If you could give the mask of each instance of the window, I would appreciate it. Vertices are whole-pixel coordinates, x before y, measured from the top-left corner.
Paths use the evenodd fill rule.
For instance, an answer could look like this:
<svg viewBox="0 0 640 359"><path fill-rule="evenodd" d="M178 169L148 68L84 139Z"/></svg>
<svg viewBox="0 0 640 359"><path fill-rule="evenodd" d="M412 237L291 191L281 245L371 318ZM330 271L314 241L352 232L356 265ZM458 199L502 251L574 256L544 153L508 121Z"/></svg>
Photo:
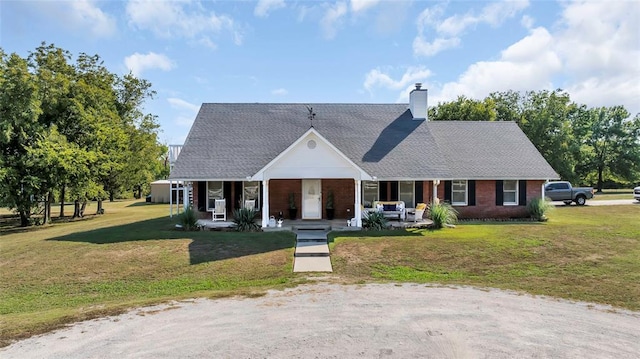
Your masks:
<svg viewBox="0 0 640 359"><path fill-rule="evenodd" d="M244 188L243 192L244 196L244 200L255 200L255 207L256 209L260 208L260 200L259 196L260 192L260 181L246 181L242 183Z"/></svg>
<svg viewBox="0 0 640 359"><path fill-rule="evenodd" d="M405 208L415 208L414 197L414 181L399 181L399 200L404 201L405 205Z"/></svg>
<svg viewBox="0 0 640 359"><path fill-rule="evenodd" d="M379 200L378 187L378 182L368 181L363 181L362 184L363 192L362 203L365 208L372 208L373 202Z"/></svg>
<svg viewBox="0 0 640 359"><path fill-rule="evenodd" d="M207 181L207 210L211 210L215 208L215 199L224 199L223 185L223 181Z"/></svg>
<svg viewBox="0 0 640 359"><path fill-rule="evenodd" d="M505 180L503 183L503 205L518 205L518 180Z"/></svg>
<svg viewBox="0 0 640 359"><path fill-rule="evenodd" d="M452 192L451 201L452 205L467 205L467 180L456 180L452 182Z"/></svg>

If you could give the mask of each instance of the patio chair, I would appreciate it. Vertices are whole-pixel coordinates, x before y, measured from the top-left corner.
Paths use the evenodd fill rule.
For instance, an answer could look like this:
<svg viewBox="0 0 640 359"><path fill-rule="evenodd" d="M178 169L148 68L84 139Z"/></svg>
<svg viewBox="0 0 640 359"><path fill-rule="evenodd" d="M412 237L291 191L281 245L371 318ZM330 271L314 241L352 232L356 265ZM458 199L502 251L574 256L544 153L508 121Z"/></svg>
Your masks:
<svg viewBox="0 0 640 359"><path fill-rule="evenodd" d="M424 203L419 203L416 205L415 212L413 218L413 222L422 221L424 213L426 209L426 204Z"/></svg>
<svg viewBox="0 0 640 359"><path fill-rule="evenodd" d="M226 200L224 199L216 199L215 201L215 205L214 210L212 214L212 220L215 221L226 221Z"/></svg>
<svg viewBox="0 0 640 359"><path fill-rule="evenodd" d="M244 208L247 209L251 210L255 210L255 205L256 201L254 200L245 200L244 203Z"/></svg>

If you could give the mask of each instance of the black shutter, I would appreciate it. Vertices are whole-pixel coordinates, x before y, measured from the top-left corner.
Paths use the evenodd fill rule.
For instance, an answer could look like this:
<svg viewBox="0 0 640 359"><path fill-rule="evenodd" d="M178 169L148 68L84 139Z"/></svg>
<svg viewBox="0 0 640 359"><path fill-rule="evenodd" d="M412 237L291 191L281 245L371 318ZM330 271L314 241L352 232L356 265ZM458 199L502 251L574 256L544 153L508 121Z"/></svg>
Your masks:
<svg viewBox="0 0 640 359"><path fill-rule="evenodd" d="M198 207L198 211L205 212L206 210L207 193L206 192L206 182L202 181L199 181L197 189L198 193L197 197Z"/></svg>
<svg viewBox="0 0 640 359"><path fill-rule="evenodd" d="M386 201L388 200L387 193L387 181L380 181L379 184L379 193L380 197L378 200L382 201Z"/></svg>
<svg viewBox="0 0 640 359"><path fill-rule="evenodd" d="M496 183L496 194L495 192L496 200L496 206L503 206L504 202L503 197L503 181L501 180L497 180Z"/></svg>
<svg viewBox="0 0 640 359"><path fill-rule="evenodd" d="M231 197L231 182L224 181L223 184L223 194L225 201L227 212L231 209L231 204L233 200Z"/></svg>
<svg viewBox="0 0 640 359"><path fill-rule="evenodd" d="M468 205L471 206L475 206L476 204L476 181L474 180L469 180L468 183Z"/></svg>
<svg viewBox="0 0 640 359"><path fill-rule="evenodd" d="M424 203L423 192L423 181L415 181L415 186L414 190L415 196L415 203Z"/></svg>
<svg viewBox="0 0 640 359"><path fill-rule="evenodd" d="M444 201L450 203L451 203L452 191L452 181L445 181L444 184Z"/></svg>
<svg viewBox="0 0 640 359"><path fill-rule="evenodd" d="M398 201L399 197L399 185L398 181L391 181L390 184L391 188L390 189L390 201Z"/></svg>
<svg viewBox="0 0 640 359"><path fill-rule="evenodd" d="M522 206L526 206L527 202L527 195L526 197L527 189L527 181L525 180L521 180L518 182L519 192L519 205Z"/></svg>

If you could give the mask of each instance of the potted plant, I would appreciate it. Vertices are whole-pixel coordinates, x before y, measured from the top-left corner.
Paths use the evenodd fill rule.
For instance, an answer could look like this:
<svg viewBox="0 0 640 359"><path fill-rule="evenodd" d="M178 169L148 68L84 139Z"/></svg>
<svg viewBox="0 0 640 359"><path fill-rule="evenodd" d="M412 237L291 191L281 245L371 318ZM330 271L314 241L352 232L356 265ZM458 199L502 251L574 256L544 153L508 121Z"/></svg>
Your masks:
<svg viewBox="0 0 640 359"><path fill-rule="evenodd" d="M333 192L330 190L328 193L325 207L327 219L329 220L333 220L334 218L335 213L334 204L334 199Z"/></svg>
<svg viewBox="0 0 640 359"><path fill-rule="evenodd" d="M289 217L291 220L295 220L297 216L297 209L295 199L295 195L292 191L289 195Z"/></svg>

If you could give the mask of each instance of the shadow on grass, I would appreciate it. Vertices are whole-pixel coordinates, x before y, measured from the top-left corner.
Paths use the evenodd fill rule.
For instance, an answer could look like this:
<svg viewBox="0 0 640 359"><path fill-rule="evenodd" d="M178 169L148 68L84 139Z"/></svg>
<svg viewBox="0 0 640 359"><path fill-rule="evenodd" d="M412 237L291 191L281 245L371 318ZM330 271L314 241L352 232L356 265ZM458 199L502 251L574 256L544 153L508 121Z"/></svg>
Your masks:
<svg viewBox="0 0 640 359"><path fill-rule="evenodd" d="M167 217L163 217L121 225L74 233L58 237L47 239L49 241L57 241L80 242L95 244L107 244L156 240L190 239L189 248L190 264L197 264L264 253L293 247L295 243L295 236L289 232L255 232L251 233L206 231L190 232L176 230L173 225Z"/></svg>
<svg viewBox="0 0 640 359"><path fill-rule="evenodd" d="M335 237L348 237L352 238L371 237L395 237L418 236L423 236L420 232L426 229L408 228L401 228L403 229L379 230L380 231L374 230L348 231L334 231L329 233L328 238L328 242L334 242Z"/></svg>

